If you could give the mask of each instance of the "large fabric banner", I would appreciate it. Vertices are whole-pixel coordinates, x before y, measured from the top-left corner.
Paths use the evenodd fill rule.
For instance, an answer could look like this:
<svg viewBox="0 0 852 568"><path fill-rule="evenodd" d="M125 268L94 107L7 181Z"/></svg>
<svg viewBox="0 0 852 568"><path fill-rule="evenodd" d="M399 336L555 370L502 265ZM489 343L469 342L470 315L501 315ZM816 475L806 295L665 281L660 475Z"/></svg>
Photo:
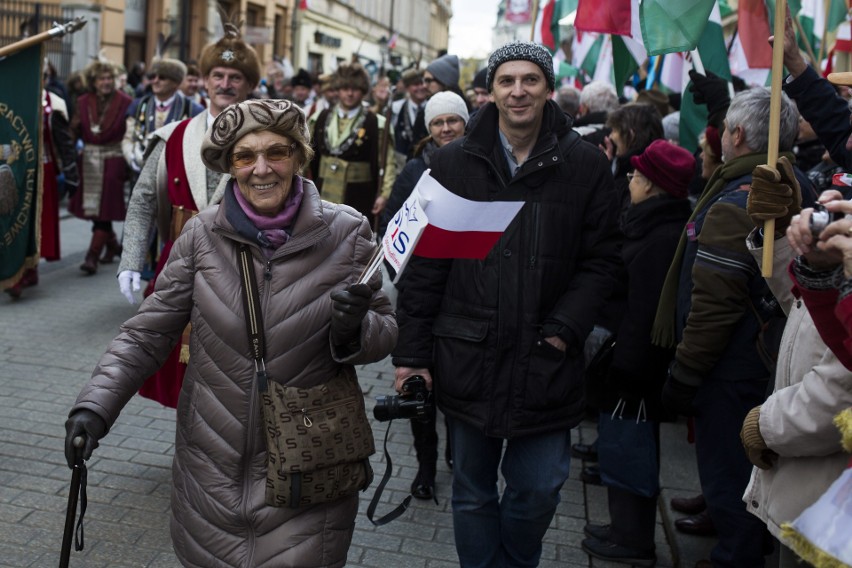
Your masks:
<svg viewBox="0 0 852 568"><path fill-rule="evenodd" d="M39 225L42 189L41 170L41 141L42 43L0 59L0 120L0 289L11 287L18 281L25 270L35 266L39 260Z"/></svg>

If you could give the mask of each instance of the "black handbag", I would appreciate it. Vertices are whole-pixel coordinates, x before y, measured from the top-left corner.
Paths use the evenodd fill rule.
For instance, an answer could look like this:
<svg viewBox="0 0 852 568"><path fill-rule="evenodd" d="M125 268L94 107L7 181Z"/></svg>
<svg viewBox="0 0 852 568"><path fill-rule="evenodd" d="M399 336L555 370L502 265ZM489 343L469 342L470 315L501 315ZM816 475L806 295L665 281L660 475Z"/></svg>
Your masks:
<svg viewBox="0 0 852 568"><path fill-rule="evenodd" d="M626 403L624 399L619 399L614 411L600 414L598 425L598 454L601 477L604 486L615 487L645 497L655 497L659 492L658 457L654 423L647 420L644 403L644 399L640 401L636 418L624 418Z"/></svg>

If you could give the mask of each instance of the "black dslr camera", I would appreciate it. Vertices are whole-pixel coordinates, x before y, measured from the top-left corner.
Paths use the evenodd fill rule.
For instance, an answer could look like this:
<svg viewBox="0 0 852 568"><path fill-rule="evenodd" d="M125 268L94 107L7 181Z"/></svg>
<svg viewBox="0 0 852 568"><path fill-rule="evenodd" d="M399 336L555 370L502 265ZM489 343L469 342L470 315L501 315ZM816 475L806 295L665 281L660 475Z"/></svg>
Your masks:
<svg viewBox="0 0 852 568"><path fill-rule="evenodd" d="M403 394L387 396L376 396L376 404L373 411L375 419L382 422L400 418L408 418L423 421L427 420L429 410L432 404L431 393L427 390L425 380L422 376L414 375L406 380L403 384Z"/></svg>
<svg viewBox="0 0 852 568"><path fill-rule="evenodd" d="M815 203L813 207L813 211L809 221L809 228L813 237L817 238L822 231L831 223L844 218L846 214L842 212L830 212L821 203Z"/></svg>

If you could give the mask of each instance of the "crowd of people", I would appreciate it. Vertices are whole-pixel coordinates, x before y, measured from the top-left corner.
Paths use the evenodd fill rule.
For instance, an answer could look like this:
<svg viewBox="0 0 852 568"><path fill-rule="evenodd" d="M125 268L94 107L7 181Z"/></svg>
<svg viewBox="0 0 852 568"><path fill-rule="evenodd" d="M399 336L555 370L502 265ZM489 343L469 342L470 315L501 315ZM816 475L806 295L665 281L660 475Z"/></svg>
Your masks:
<svg viewBox="0 0 852 568"><path fill-rule="evenodd" d="M661 423L688 416L703 493L671 504L689 516L675 523L679 531L716 536L711 556L698 567L760 567L777 546L781 568L816 559L787 526L822 495L850 463L834 418L852 406L852 325L848 308L852 279L852 185L842 173L852 167L852 73L823 78L803 58L788 20L776 164L768 164L770 89L742 85L731 97L726 79L690 71L692 97L708 111L701 138L682 145L678 130L680 96L648 88L628 100L610 84L592 81L581 89L558 84L550 53L538 44L515 41L495 49L468 85L460 85L460 59L451 53L378 77L353 60L319 76L274 60L264 66L233 24L190 63L162 56L126 71L102 57L63 83L45 66L45 179L41 256L58 260L58 203L67 194L69 212L92 223L91 241L80 269L87 276L118 259L117 288L130 304L145 299L100 360L66 421L68 464L89 458L135 392L178 410L171 532L177 557L185 565L343 566L359 508L357 494L301 507L271 506L258 379L307 390L342 375L355 381L354 366L391 356L400 394L411 377L421 376L437 404L411 426L419 468L410 490L415 499L435 499L440 415L447 433L444 459L452 471L453 531L461 567L536 566L573 457L584 460L582 479L607 486L610 523L586 525L580 547L594 558L654 567ZM524 201L524 206L484 260L413 257L394 287L363 276L392 217L426 171L450 192L472 201ZM597 442L571 445L571 430L590 415L599 421ZM17 299L39 279L35 268L5 292ZM765 239L774 240L773 276L761 276ZM242 294L252 279L259 290L260 314ZM814 223L814 208L840 214ZM765 220L775 219L775 234L763 234Z"/></svg>

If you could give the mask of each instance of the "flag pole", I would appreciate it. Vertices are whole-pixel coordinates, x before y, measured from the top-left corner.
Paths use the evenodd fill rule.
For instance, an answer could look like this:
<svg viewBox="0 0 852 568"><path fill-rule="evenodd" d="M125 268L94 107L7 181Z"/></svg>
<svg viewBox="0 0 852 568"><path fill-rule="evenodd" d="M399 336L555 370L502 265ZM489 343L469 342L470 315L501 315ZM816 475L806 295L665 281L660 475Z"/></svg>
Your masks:
<svg viewBox="0 0 852 568"><path fill-rule="evenodd" d="M57 37L61 37L69 33L75 32L82 28L86 23L85 18L81 16L63 24L54 23L54 27L46 31L0 48L0 58L11 55L17 52L46 41Z"/></svg>
<svg viewBox="0 0 852 568"><path fill-rule="evenodd" d="M782 91L781 87L783 71L783 55L787 4L786 0L776 0L771 76L771 91L769 125L769 134L767 156L767 164L773 168L777 167L779 148L781 100ZM762 276L767 279L773 275L773 269L775 218L764 221L763 235Z"/></svg>
<svg viewBox="0 0 852 568"><path fill-rule="evenodd" d="M533 0L532 4L531 13L531 23L532 21L530 36L530 40L532 43L535 39L536 23L538 18L538 14L539 0Z"/></svg>
<svg viewBox="0 0 852 568"><path fill-rule="evenodd" d="M809 40L806 35L799 19L798 15L792 18L798 32L799 36L804 44L807 54L808 54L815 69L819 69L819 63L814 52Z"/></svg>

